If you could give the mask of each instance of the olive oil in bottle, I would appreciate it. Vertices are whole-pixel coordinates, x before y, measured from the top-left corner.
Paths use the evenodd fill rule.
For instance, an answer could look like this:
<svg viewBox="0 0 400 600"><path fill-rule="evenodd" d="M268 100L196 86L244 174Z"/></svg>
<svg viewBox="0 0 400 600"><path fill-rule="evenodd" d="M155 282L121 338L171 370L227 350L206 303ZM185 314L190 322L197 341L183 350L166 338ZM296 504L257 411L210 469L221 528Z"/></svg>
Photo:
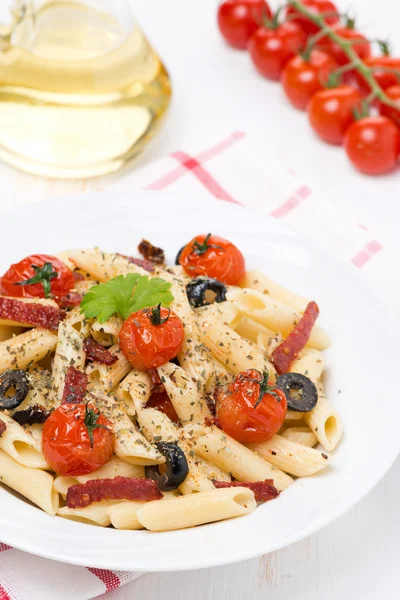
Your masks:
<svg viewBox="0 0 400 600"><path fill-rule="evenodd" d="M122 1L113 2L76 0L31 0L19 4L19 10L15 12L15 21L7 34L0 35L0 158L13 165L30 172L51 177L77 178L99 175L117 170L139 152L157 130L168 107L171 93L169 77L161 61L133 19L129 6ZM98 7L103 5L110 9L103 13Z"/></svg>

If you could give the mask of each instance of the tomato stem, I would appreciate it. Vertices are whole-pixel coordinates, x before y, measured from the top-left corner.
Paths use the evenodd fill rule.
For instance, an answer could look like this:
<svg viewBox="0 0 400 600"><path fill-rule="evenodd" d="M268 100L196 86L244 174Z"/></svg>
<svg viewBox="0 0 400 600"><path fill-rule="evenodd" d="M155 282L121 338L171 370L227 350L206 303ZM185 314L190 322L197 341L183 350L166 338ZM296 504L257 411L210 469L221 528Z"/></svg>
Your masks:
<svg viewBox="0 0 400 600"><path fill-rule="evenodd" d="M314 13L305 7L303 3L299 0L289 0L288 4L294 8L299 13L306 17L317 26L328 37L332 40L337 43L354 67L366 82L375 96L381 103L398 110L399 108L398 104L390 99L375 79L373 75L373 69L366 65L354 50L352 42L344 39L325 21L325 15L319 15ZM382 45L381 50L384 51ZM388 51L388 44L386 48Z"/></svg>
<svg viewBox="0 0 400 600"><path fill-rule="evenodd" d="M268 371L263 371L262 375L258 370L258 372L262 378L261 380L247 377L242 377L247 381L257 383L259 386L259 395L257 400L255 403L253 408L257 408L260 404L265 394L269 394L273 396L279 402L281 402L281 398L275 390L278 389L276 385L269 385L269 375Z"/></svg>
<svg viewBox="0 0 400 600"><path fill-rule="evenodd" d="M88 401L86 404L84 422L88 432L90 443L91 448L93 448L93 431L98 428L103 428L109 431L105 425L99 424L98 425L97 421L100 416L101 412L96 412L91 408L88 407L89 403Z"/></svg>
<svg viewBox="0 0 400 600"><path fill-rule="evenodd" d="M53 265L49 262L47 262L41 267L35 265L31 265L31 266L35 273L35 275L29 279L24 281L16 282L15 285L22 286L32 285L37 284L42 284L45 298L49 298L51 290L51 280L58 277L57 271L53 270Z"/></svg>
<svg viewBox="0 0 400 600"><path fill-rule="evenodd" d="M160 325L168 321L170 314L170 309L168 309L168 315L164 318L161 317L161 303L159 303L156 307L152 307L149 316L150 321L154 326Z"/></svg>

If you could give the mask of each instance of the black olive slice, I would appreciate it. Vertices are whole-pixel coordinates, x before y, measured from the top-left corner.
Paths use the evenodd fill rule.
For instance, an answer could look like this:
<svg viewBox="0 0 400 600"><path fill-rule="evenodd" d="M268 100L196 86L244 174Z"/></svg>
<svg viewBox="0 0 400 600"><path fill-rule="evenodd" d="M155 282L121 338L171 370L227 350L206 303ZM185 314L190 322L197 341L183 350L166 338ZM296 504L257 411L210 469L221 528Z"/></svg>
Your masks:
<svg viewBox="0 0 400 600"><path fill-rule="evenodd" d="M194 279L187 284L186 289L187 296L192 307L196 308L217 302L217 303L225 301L227 290L224 284L216 279L201 277ZM207 299L206 295L208 291L212 292L214 295L214 299Z"/></svg>
<svg viewBox="0 0 400 600"><path fill-rule="evenodd" d="M9 370L0 375L0 408L5 409L13 409L19 406L25 399L30 389L30 385L28 377L24 370ZM11 388L15 388L15 393L12 395L7 395L7 393Z"/></svg>
<svg viewBox="0 0 400 600"><path fill-rule="evenodd" d="M158 449L166 458L166 472L160 474L159 465L145 466L145 474L147 478L157 481L161 491L171 491L177 489L181 485L188 475L189 469L185 455L178 445L174 443L161 442L156 444Z"/></svg>
<svg viewBox="0 0 400 600"><path fill-rule="evenodd" d="M183 251L185 247L184 245L179 251L177 254L175 261L175 264L178 265L180 264L180 258Z"/></svg>
<svg viewBox="0 0 400 600"><path fill-rule="evenodd" d="M277 378L276 385L281 388L284 392L287 400L288 408L294 411L303 412L310 412L315 406L317 404L318 396L316 387L312 381L304 375L297 373L285 373Z"/></svg>

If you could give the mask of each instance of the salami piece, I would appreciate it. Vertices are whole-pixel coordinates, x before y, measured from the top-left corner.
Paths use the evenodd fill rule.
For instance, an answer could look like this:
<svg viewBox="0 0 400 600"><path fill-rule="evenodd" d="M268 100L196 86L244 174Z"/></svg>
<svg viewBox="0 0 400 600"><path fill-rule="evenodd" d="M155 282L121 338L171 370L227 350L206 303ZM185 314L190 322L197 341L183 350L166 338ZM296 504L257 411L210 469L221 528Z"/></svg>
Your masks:
<svg viewBox="0 0 400 600"><path fill-rule="evenodd" d="M272 479L268 479L264 481L254 482L241 482L237 481L233 482L221 482L214 480L213 482L216 488L243 487L250 488L254 493L256 502L265 502L276 498L279 494L278 490L274 487Z"/></svg>
<svg viewBox="0 0 400 600"><path fill-rule="evenodd" d="M99 502L103 500L124 500L139 501L143 502L161 499L163 496L159 489L157 482L153 480L118 476L112 479L103 479L91 480L83 484L77 484L69 487L67 494L66 500L68 508L83 508L95 502Z"/></svg>
<svg viewBox="0 0 400 600"><path fill-rule="evenodd" d="M46 305L35 301L29 302L25 302L14 298L0 297L0 318L31 325L35 327L42 327L46 329L57 330L60 322L62 320L63 314L59 307L54 306L50 304Z"/></svg>
<svg viewBox="0 0 400 600"><path fill-rule="evenodd" d="M80 305L80 304L82 300L82 295L76 292L69 292L69 293L57 299L57 301L61 309L73 308Z"/></svg>
<svg viewBox="0 0 400 600"><path fill-rule="evenodd" d="M279 375L286 373L289 369L293 361L297 359L299 353L306 345L309 339L313 327L319 315L319 308L315 302L310 302L307 307L302 317L285 340L275 348L272 354L272 361Z"/></svg>
<svg viewBox="0 0 400 600"><path fill-rule="evenodd" d="M86 354L86 360L89 362L95 362L109 366L115 363L119 358L115 355L114 355L95 340L90 336L84 340L83 348Z"/></svg>
<svg viewBox="0 0 400 600"><path fill-rule="evenodd" d="M0 419L0 439L6 430L7 428L7 427L6 423Z"/></svg>
<svg viewBox="0 0 400 600"><path fill-rule="evenodd" d="M61 404L78 404L83 403L88 383L88 375L72 366L70 366L66 374L62 400Z"/></svg>
<svg viewBox="0 0 400 600"><path fill-rule="evenodd" d="M158 373L157 369L149 369L148 374L151 380L152 389L152 393L161 393L165 392L165 388L162 382Z"/></svg>
<svg viewBox="0 0 400 600"><path fill-rule="evenodd" d="M130 263L143 268L145 270L149 272L151 272L154 270L155 264L149 260L136 258L122 254L118 253L118 256L120 256L124 258L130 262Z"/></svg>

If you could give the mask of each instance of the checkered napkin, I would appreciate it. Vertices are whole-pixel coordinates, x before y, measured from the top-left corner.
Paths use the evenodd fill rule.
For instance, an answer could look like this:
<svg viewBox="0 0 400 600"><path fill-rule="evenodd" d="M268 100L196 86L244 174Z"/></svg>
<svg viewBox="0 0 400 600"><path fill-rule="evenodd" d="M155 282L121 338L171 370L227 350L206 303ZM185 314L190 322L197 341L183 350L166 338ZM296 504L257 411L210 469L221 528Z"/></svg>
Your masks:
<svg viewBox="0 0 400 600"><path fill-rule="evenodd" d="M254 140L242 132L235 132L206 149L191 148L186 151L178 150L120 179L113 189L132 192L133 189L166 190L190 197L210 196L224 202L246 205L257 212L282 220L289 226L315 239L363 271L375 286L384 291L387 299L395 297L400 281L400 270L395 268L396 253L375 238L368 224L361 222L352 214L338 214L327 195L315 189L311 181L306 181L290 167L279 162L263 147L258 147ZM88 600L136 579L140 574L69 565L37 557L0 544L0 600Z"/></svg>

